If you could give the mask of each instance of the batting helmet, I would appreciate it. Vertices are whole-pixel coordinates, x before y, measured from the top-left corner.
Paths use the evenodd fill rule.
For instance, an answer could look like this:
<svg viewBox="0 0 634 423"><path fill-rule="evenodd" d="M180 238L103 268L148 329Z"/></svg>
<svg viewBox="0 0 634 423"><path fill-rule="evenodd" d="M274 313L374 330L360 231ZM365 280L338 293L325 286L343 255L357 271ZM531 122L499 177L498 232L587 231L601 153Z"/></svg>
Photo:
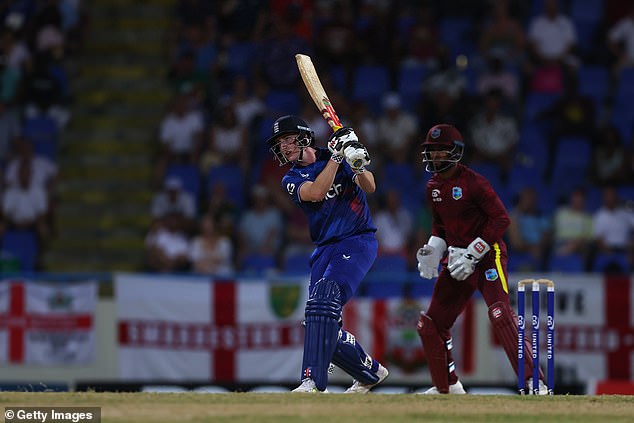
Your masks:
<svg viewBox="0 0 634 423"><path fill-rule="evenodd" d="M439 124L434 126L429 130L423 143L423 163L426 164L426 171L434 173L443 172L461 160L464 152L464 142L461 134L454 126L447 124ZM432 152L443 152L447 154L439 155L437 154L432 156Z"/></svg>
<svg viewBox="0 0 634 423"><path fill-rule="evenodd" d="M273 153L280 163L280 165L286 164L288 160L280 151L278 140L284 135L289 134L297 134L296 140L297 144L300 148L312 147L315 143L314 133L304 120L296 116L290 115L279 117L273 124L272 129L272 135L266 141L271 152Z"/></svg>

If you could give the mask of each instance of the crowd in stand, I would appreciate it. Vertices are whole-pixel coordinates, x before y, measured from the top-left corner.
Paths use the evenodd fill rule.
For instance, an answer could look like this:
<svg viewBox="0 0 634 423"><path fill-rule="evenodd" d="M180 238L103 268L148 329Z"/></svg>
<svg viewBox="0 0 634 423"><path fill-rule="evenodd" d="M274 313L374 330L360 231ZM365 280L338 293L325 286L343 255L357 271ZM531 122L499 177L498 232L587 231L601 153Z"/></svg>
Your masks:
<svg viewBox="0 0 634 423"><path fill-rule="evenodd" d="M55 186L58 175L57 143L60 132L64 130L71 116L68 107L70 99L68 59L77 53L80 46L81 18L80 0L17 0L0 2L0 206L1 270L32 270L40 268L38 261L51 235L53 214L55 207Z"/></svg>
<svg viewBox="0 0 634 423"><path fill-rule="evenodd" d="M633 112L625 98L634 92L634 8L629 1L536 0L529 2L507 0L430 2L426 1L238 1L219 4L193 0L180 1L166 71L175 95L159 128L156 180L157 192L153 210L154 223L147 236L148 269L157 271L256 272L268 269L307 271L305 263L312 248L305 219L297 214L279 185L284 169L277 166L264 145L274 119L285 114L299 114L309 123L323 147L330 131L308 97L296 69L294 54L311 54L327 92L345 124L354 127L371 152L379 192L371 197L380 248L376 266L405 270L414 267L413 251L428 239L431 221L422 191L429 176L421 168L419 147L421 136L436 122L454 123L466 136L468 164L491 180L513 218L507 237L510 254L510 270L561 271L625 271L632 268L634 179Z"/></svg>
<svg viewBox="0 0 634 423"><path fill-rule="evenodd" d="M513 222L506 236L510 254L509 270L562 271L627 271L633 268L634 189L633 110L629 101L634 93L634 5L625 0L473 0L424 1L330 0L298 1L288 0L213 2L198 0L180 0L175 12L175 28L171 33L166 77L174 92L162 122L157 122L156 197L152 207L153 222L147 233L147 270L215 273L307 270L306 260L312 248L305 219L297 214L279 185L285 169L278 167L264 145L274 119L285 114L299 114L309 123L323 147L330 131L310 100L297 71L294 56L297 52L311 55L334 106L346 125L354 127L371 153L379 191L371 197L380 249L375 268L413 270L415 250L429 237L430 215L422 193L428 177L420 163L420 141L430 126L439 122L455 124L466 137L467 163L490 180L508 209Z"/></svg>

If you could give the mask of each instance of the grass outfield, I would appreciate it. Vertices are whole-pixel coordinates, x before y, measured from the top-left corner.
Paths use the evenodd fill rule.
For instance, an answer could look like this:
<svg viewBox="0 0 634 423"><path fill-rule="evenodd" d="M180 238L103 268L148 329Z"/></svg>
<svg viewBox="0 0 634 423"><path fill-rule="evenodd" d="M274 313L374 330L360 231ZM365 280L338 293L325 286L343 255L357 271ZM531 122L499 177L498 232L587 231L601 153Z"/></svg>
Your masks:
<svg viewBox="0 0 634 423"><path fill-rule="evenodd" d="M0 403L2 407L13 406L95 406L102 407L102 422L136 422L140 423L175 422L311 422L327 423L346 422L444 422L521 422L542 423L565 422L634 422L634 396L506 396L490 395L444 396L426 396L410 394L391 395L387 394L347 395L340 394L242 393L213 394L193 393L26 393L0 392Z"/></svg>

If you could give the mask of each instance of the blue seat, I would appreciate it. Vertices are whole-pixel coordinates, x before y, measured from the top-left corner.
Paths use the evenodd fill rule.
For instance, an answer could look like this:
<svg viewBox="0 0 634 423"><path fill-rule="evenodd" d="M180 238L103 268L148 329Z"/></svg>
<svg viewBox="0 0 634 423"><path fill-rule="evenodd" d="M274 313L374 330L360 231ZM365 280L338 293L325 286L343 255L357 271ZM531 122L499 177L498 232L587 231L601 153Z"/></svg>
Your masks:
<svg viewBox="0 0 634 423"><path fill-rule="evenodd" d="M625 185L617 188L617 189L619 196L622 200L629 201L634 201L634 185Z"/></svg>
<svg viewBox="0 0 634 423"><path fill-rule="evenodd" d="M311 271L309 264L311 253L294 253L287 255L284 259L284 264L283 269L285 273L292 274L304 274L309 275Z"/></svg>
<svg viewBox="0 0 634 423"><path fill-rule="evenodd" d="M247 42L237 42L230 45L227 50L228 60L227 69L234 75L243 75L247 76L250 74L256 47L253 43Z"/></svg>
<svg viewBox="0 0 634 423"><path fill-rule="evenodd" d="M16 257L19 261L21 271L34 271L36 267L38 254L39 254L39 246L36 230L20 230L8 229L2 238L2 251Z"/></svg>
<svg viewBox="0 0 634 423"><path fill-rule="evenodd" d="M422 85L429 71L427 66L422 64L417 64L415 65L405 65L400 67L398 74L397 88L402 102L403 109L414 112L422 96Z"/></svg>
<svg viewBox="0 0 634 423"><path fill-rule="evenodd" d="M615 252L613 253L600 253L595 257L592 268L593 272L612 273L629 273L629 264L626 252L620 253Z"/></svg>
<svg viewBox="0 0 634 423"><path fill-rule="evenodd" d="M620 102L615 102L610 119L611 123L616 127L620 134L624 145L629 145L631 139L634 134L634 108L619 101Z"/></svg>
<svg viewBox="0 0 634 423"><path fill-rule="evenodd" d="M272 90L266 95L265 102L269 111L282 114L298 114L300 110L300 101L296 91L276 90Z"/></svg>
<svg viewBox="0 0 634 423"><path fill-rule="evenodd" d="M524 124L528 124L535 121L539 114L551 106L560 98L560 94L534 92L530 92L527 96L525 104L524 115Z"/></svg>
<svg viewBox="0 0 634 423"><path fill-rule="evenodd" d="M342 66L333 66L330 70L330 77L334 86L342 93L346 94L347 81L346 72Z"/></svg>
<svg viewBox="0 0 634 423"><path fill-rule="evenodd" d="M572 254L562 255L554 254L550 257L549 270L554 272L573 273L580 273L584 271L584 261L583 257L578 254Z"/></svg>
<svg viewBox="0 0 634 423"><path fill-rule="evenodd" d="M468 165L475 172L485 177L494 188L498 188L503 186L500 167L496 164L488 162L475 162Z"/></svg>
<svg viewBox="0 0 634 423"><path fill-rule="evenodd" d="M221 184L225 187L227 198L233 202L236 207L241 208L244 204L244 177L239 166L228 164L221 165L210 168L206 178L207 186L207 193L210 194L213 187L217 184Z"/></svg>
<svg viewBox="0 0 634 423"><path fill-rule="evenodd" d="M383 95L390 89L390 80L387 68L383 66L373 65L361 65L357 67L353 80L352 95L353 99L365 103L370 111L377 115L381 113L381 102Z"/></svg>
<svg viewBox="0 0 634 423"><path fill-rule="evenodd" d="M509 258L507 266L507 272L526 272L535 271L539 270L539 264L537 260L531 255L527 253L523 253L517 252L511 250L509 253Z"/></svg>
<svg viewBox="0 0 634 423"><path fill-rule="evenodd" d="M268 272L276 269L277 266L273 255L262 254L252 253L254 254L249 254L244 257L242 262L241 271L247 274L257 276L264 276Z"/></svg>
<svg viewBox="0 0 634 423"><path fill-rule="evenodd" d="M627 67L622 69L618 79L616 92L621 96L625 97L630 96L634 93L634 67Z"/></svg>
<svg viewBox="0 0 634 423"><path fill-rule="evenodd" d="M609 71L606 67L598 65L587 65L582 67L578 70L579 92L582 94L591 96L594 98L599 98L604 99L608 93L610 81L609 80Z"/></svg>
<svg viewBox="0 0 634 423"><path fill-rule="evenodd" d="M598 23L603 17L603 7L604 0L572 0L570 4L569 13L572 20L576 22L581 22Z"/></svg>
<svg viewBox="0 0 634 423"><path fill-rule="evenodd" d="M382 254L378 255L372 267L372 271L379 272L406 272L408 265L407 260L402 255L398 254Z"/></svg>
<svg viewBox="0 0 634 423"><path fill-rule="evenodd" d="M402 163L386 163L383 170L382 183L380 188L383 193L392 190L398 192L401 204L413 213L417 212L423 202L424 186L417 182L419 179L416 175L415 169L410 164Z"/></svg>
<svg viewBox="0 0 634 423"><path fill-rule="evenodd" d="M34 152L39 155L45 156L54 161L56 160L58 134L59 130L56 121L52 118L44 116L39 116L25 119L22 130L23 132L23 136L31 141L34 146Z"/></svg>
<svg viewBox="0 0 634 423"><path fill-rule="evenodd" d="M470 32L472 25L472 21L470 18L462 17L449 17L440 21L439 26L439 36L441 41L452 51L465 45L466 42L469 42Z"/></svg>
<svg viewBox="0 0 634 423"><path fill-rule="evenodd" d="M556 149L555 166L570 167L586 169L589 167L591 155L591 144L589 139L584 137L563 137L558 140Z"/></svg>
<svg viewBox="0 0 634 423"><path fill-rule="evenodd" d="M594 21L574 21L573 25L574 25L577 35L577 45L580 52L583 57L591 53L596 43L596 35L598 28L598 22Z"/></svg>
<svg viewBox="0 0 634 423"><path fill-rule="evenodd" d="M196 199L199 196L201 187L201 177L197 165L187 164L175 164L169 166L166 171L165 176L166 180L171 177L175 177L181 181L184 190L192 194Z"/></svg>

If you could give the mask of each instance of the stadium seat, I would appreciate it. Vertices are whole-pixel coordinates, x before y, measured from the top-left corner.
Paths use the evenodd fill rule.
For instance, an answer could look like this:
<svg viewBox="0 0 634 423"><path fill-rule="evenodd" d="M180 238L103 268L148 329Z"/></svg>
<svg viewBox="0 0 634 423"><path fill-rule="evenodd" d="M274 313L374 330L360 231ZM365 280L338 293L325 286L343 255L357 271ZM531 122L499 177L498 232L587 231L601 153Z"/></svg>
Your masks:
<svg viewBox="0 0 634 423"><path fill-rule="evenodd" d="M484 162L476 162L470 164L469 167L475 172L481 175L487 179L494 188L502 187L501 171L498 165L492 163Z"/></svg>
<svg viewBox="0 0 634 423"><path fill-rule="evenodd" d="M578 254L572 254L562 255L554 254L550 257L549 270L553 272L574 273L579 273L584 271L584 261L583 257Z"/></svg>
<svg viewBox="0 0 634 423"><path fill-rule="evenodd" d="M236 207L242 207L245 201L243 175L241 169L236 165L225 164L211 167L206 178L207 186L207 194L209 194L214 186L219 183L225 186L227 197L233 202Z"/></svg>
<svg viewBox="0 0 634 423"><path fill-rule="evenodd" d="M201 177L197 165L183 164L176 165L170 165L165 172L165 179L174 177L180 180L184 190L192 194L195 199L199 197L201 185Z"/></svg>
<svg viewBox="0 0 634 423"><path fill-rule="evenodd" d="M258 254L255 253L246 255L243 259L241 267L241 271L246 274L254 276L264 276L269 272L275 270L276 268L275 258L271 255L263 254Z"/></svg>
<svg viewBox="0 0 634 423"><path fill-rule="evenodd" d="M555 162L555 166L570 167L586 169L589 167L591 155L591 143L589 139L584 137L562 137L557 142Z"/></svg>
<svg viewBox="0 0 634 423"><path fill-rule="evenodd" d="M254 55L256 48L254 44L247 42L235 42L230 45L227 50L228 58L227 69L234 75L243 75L248 76L250 73Z"/></svg>
<svg viewBox="0 0 634 423"><path fill-rule="evenodd" d="M36 267L36 264L39 251L39 246L36 230L21 230L9 229L3 234L1 249L4 252L12 255L18 259L21 271L34 271Z"/></svg>
<svg viewBox="0 0 634 423"><path fill-rule="evenodd" d="M572 0L570 4L569 11L570 18L575 22L579 22L598 23L603 17L604 0Z"/></svg>
<svg viewBox="0 0 634 423"><path fill-rule="evenodd" d="M441 42L445 45L452 51L465 45L469 40L470 35L469 33L472 27L472 19L467 17L450 17L441 20L439 24L439 34Z"/></svg>
<svg viewBox="0 0 634 423"><path fill-rule="evenodd" d="M330 70L330 76L333 84L342 94L346 94L347 80L346 73L343 67L339 66L333 66Z"/></svg>
<svg viewBox="0 0 634 423"><path fill-rule="evenodd" d="M539 114L555 103L560 96L559 94L530 92L527 96L525 104L524 115L524 125L529 124L536 121Z"/></svg>
<svg viewBox="0 0 634 423"><path fill-rule="evenodd" d="M52 118L44 116L37 116L39 117L26 118L23 125L23 135L33 143L35 154L44 156L54 161L56 161L58 133L59 130L56 121Z"/></svg>
<svg viewBox="0 0 634 423"><path fill-rule="evenodd" d="M593 272L612 273L628 273L630 269L626 252L620 253L614 252L612 253L600 253L595 257L592 268Z"/></svg>
<svg viewBox="0 0 634 423"><path fill-rule="evenodd" d="M403 110L404 109L413 113L422 96L422 85L428 73L428 66L421 64L410 64L402 66L399 70L397 85L398 92L401 98Z"/></svg>
<svg viewBox="0 0 634 423"><path fill-rule="evenodd" d="M300 101L296 91L278 90L272 90L266 95L265 102L269 111L273 113L284 114L298 114L300 110Z"/></svg>
<svg viewBox="0 0 634 423"><path fill-rule="evenodd" d="M381 112L382 96L390 89L390 79L388 71L386 67L374 65L361 65L356 68L353 80L353 90L352 94L353 100L357 100L365 103L370 111L378 116Z"/></svg>
<svg viewBox="0 0 634 423"><path fill-rule="evenodd" d="M377 256L372 267L372 271L379 272L406 272L408 264L406 258L399 254L381 254Z"/></svg>
<svg viewBox="0 0 634 423"><path fill-rule="evenodd" d="M514 272L526 272L535 271L539 270L539 264L537 260L531 255L527 253L522 253L510 250L509 254L509 258L507 266L507 271L511 273Z"/></svg>
<svg viewBox="0 0 634 423"><path fill-rule="evenodd" d="M634 67L627 67L622 69L618 79L616 92L620 95L625 97L630 96L634 93Z"/></svg>
<svg viewBox="0 0 634 423"><path fill-rule="evenodd" d="M291 274L304 274L309 275L311 270L309 264L309 260L311 256L311 253L294 253L286 256L284 260L284 272Z"/></svg>
<svg viewBox="0 0 634 423"><path fill-rule="evenodd" d="M583 66L578 70L579 92L582 95L590 97L593 99L596 113L596 118L599 119L604 107L604 103L609 92L609 71L605 66L593 65L591 66Z"/></svg>

